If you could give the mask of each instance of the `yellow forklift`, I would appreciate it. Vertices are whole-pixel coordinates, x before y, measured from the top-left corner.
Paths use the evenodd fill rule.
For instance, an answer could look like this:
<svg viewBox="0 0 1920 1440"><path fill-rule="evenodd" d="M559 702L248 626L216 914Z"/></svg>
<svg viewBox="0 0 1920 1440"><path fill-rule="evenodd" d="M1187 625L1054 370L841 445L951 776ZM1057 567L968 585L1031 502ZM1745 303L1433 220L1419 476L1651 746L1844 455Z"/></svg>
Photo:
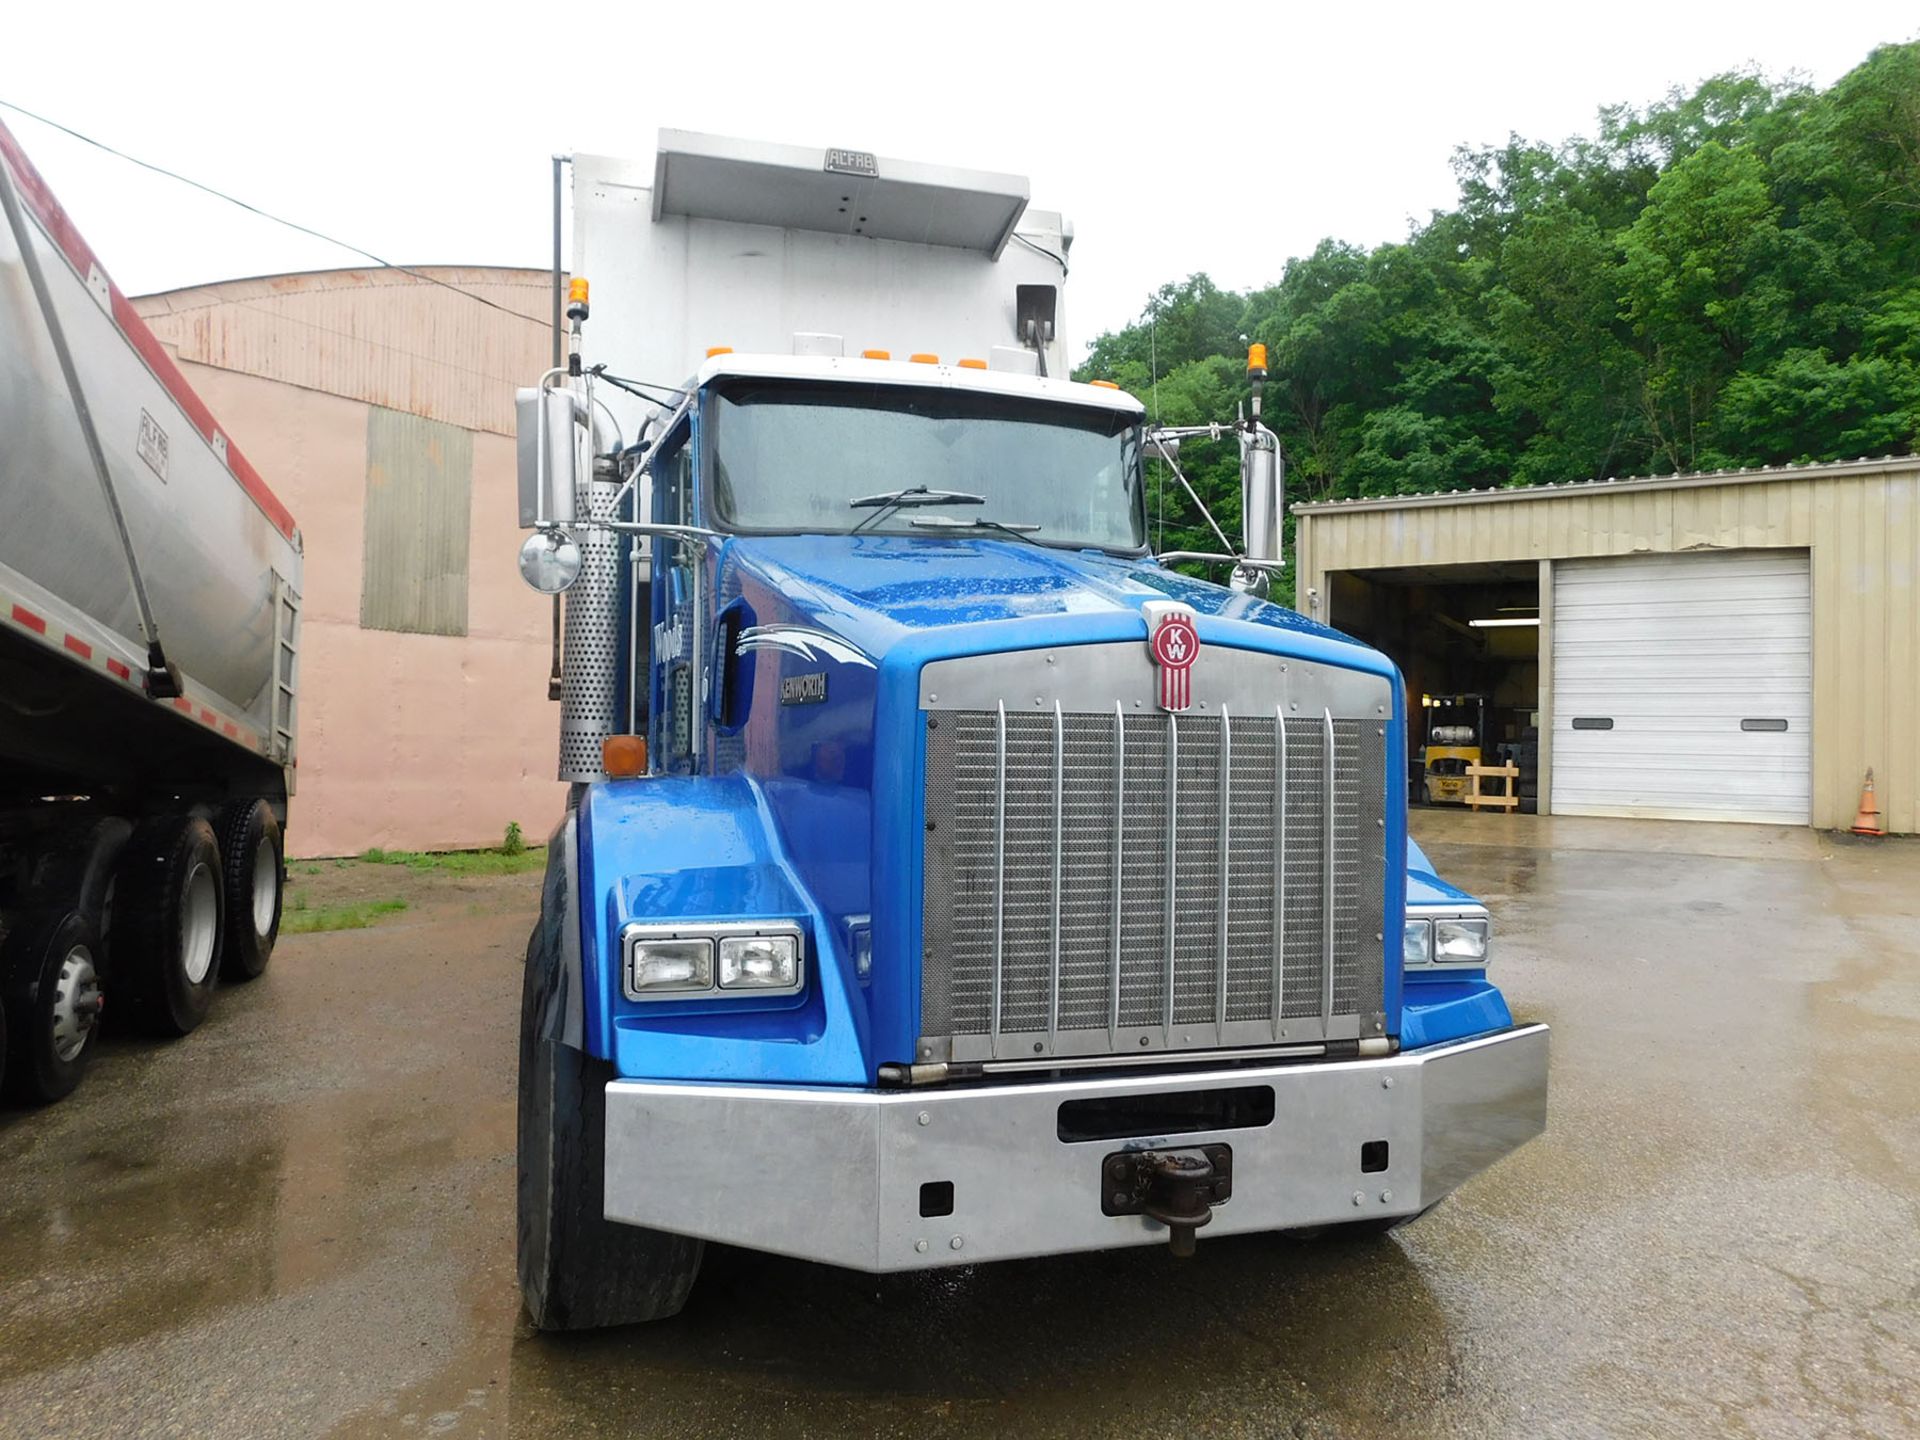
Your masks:
<svg viewBox="0 0 1920 1440"><path fill-rule="evenodd" d="M1425 798L1428 804L1463 804L1469 783L1466 767L1483 763L1487 697L1482 694L1460 694L1452 695L1422 695L1425 724L1425 740L1422 757Z"/></svg>

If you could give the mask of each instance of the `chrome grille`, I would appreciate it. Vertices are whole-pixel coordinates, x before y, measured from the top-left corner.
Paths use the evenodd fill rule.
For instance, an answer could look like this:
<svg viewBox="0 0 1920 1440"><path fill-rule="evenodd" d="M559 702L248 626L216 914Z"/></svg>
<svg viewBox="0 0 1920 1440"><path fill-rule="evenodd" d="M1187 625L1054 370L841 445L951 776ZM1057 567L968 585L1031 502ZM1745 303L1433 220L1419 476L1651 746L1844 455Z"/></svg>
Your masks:
<svg viewBox="0 0 1920 1440"><path fill-rule="evenodd" d="M1122 700L1105 709L1026 695L1027 707L934 709L927 717L921 1055L964 1061L1305 1042L1380 1033L1383 970L1385 707L1364 716L1288 711L1165 714Z"/></svg>

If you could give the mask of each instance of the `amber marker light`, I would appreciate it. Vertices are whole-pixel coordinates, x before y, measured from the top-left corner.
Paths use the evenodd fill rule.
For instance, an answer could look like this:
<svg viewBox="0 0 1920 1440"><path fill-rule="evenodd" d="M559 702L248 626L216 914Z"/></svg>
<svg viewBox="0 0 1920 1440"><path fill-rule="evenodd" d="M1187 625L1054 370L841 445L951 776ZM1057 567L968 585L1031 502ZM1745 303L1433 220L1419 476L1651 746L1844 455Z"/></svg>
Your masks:
<svg viewBox="0 0 1920 1440"><path fill-rule="evenodd" d="M957 363L959 368L965 368L975 370L984 370L988 368L986 361L976 358L962 358Z"/></svg>
<svg viewBox="0 0 1920 1440"><path fill-rule="evenodd" d="M1105 380L1098 379L1088 382L1091 386L1113 390L1121 389L1116 382Z"/></svg>
<svg viewBox="0 0 1920 1440"><path fill-rule="evenodd" d="M602 744L602 767L608 778L630 778L645 775L647 768L647 750L645 737L629 734L615 734L604 737Z"/></svg>
<svg viewBox="0 0 1920 1440"><path fill-rule="evenodd" d="M867 349L862 351L862 358L883 361L891 359L890 351L881 349Z"/></svg>
<svg viewBox="0 0 1920 1440"><path fill-rule="evenodd" d="M711 346L706 351L706 358L714 358L719 356L733 353L733 346Z"/></svg>
<svg viewBox="0 0 1920 1440"><path fill-rule="evenodd" d="M939 364L939 358L936 354L922 353L915 353L910 356L910 363L933 364Z"/></svg>

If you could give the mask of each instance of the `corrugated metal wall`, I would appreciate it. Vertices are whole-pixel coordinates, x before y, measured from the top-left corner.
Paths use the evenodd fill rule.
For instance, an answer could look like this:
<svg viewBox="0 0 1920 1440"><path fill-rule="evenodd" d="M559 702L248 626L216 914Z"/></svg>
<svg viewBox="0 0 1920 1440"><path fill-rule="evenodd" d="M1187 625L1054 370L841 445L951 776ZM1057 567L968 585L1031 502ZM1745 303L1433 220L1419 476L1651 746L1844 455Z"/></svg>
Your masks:
<svg viewBox="0 0 1920 1440"><path fill-rule="evenodd" d="M367 455L360 624L364 628L434 635L465 636L468 624L468 585L473 438L470 430L374 406L368 411Z"/></svg>
<svg viewBox="0 0 1920 1440"><path fill-rule="evenodd" d="M1840 829L1853 823L1863 772L1872 766L1885 824L1902 833L1920 832L1920 528L1920 460L1908 458L1730 474L1301 507L1296 512L1296 585L1302 610L1338 627L1341 616L1314 609L1329 593L1328 574L1371 569L1737 548L1793 547L1813 552L1813 824Z"/></svg>
<svg viewBox="0 0 1920 1440"><path fill-rule="evenodd" d="M471 267L415 267L411 272L394 269L343 270L238 280L140 298L134 304L159 339L177 349L179 359L293 384L473 429L513 434L513 387L532 383L551 363L549 272ZM492 303L487 305L454 295L449 284Z"/></svg>

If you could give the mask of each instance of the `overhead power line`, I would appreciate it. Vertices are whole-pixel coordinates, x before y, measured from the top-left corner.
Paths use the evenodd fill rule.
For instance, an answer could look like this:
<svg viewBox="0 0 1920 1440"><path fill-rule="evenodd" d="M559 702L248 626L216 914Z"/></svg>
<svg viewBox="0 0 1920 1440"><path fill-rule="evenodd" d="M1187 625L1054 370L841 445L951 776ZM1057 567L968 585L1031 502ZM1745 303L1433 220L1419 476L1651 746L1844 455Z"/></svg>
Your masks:
<svg viewBox="0 0 1920 1440"><path fill-rule="evenodd" d="M16 103L0 98L0 108L8 109L136 166L186 185L269 221L360 256L383 268L392 269L461 295L477 303L546 329L549 322L541 317L535 317L418 270L389 261L366 249L297 222L283 218L216 188L161 166L131 155Z"/></svg>

